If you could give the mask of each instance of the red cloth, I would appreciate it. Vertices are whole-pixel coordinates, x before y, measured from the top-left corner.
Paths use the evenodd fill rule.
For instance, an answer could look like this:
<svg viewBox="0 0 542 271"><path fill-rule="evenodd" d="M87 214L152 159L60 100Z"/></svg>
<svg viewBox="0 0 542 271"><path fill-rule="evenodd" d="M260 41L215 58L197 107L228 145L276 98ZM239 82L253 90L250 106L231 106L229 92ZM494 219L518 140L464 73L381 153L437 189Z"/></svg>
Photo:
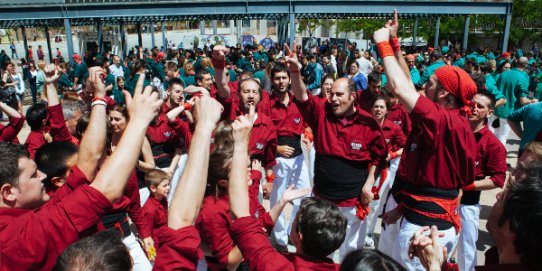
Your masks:
<svg viewBox="0 0 542 271"><path fill-rule="evenodd" d="M367 113L372 114L372 108L376 100L377 96L372 93L369 89L357 93L359 96L358 102L360 107L367 112Z"/></svg>
<svg viewBox="0 0 542 271"><path fill-rule="evenodd" d="M285 105L279 101L278 97L273 94L270 98L270 107L271 114L270 116L277 130L277 136L279 137L283 136L292 137L300 137L303 133L306 126L304 122L303 117L298 108L298 106L294 101L293 95L290 93L288 93L290 99L287 105Z"/></svg>
<svg viewBox="0 0 542 271"><path fill-rule="evenodd" d="M346 118L341 120L333 115L330 104L324 100L312 95L307 101L303 102L296 101L296 103L308 123L313 130L315 151L320 155L327 155L339 157L354 161L363 161L378 165L383 164L387 155L387 149L383 134L380 127L373 116L358 108L355 114Z"/></svg>
<svg viewBox="0 0 542 271"><path fill-rule="evenodd" d="M387 119L393 122L397 125L401 127L404 135L407 136L409 135L412 129L410 117L408 113L402 104L397 104L390 107L386 116L386 120Z"/></svg>
<svg viewBox="0 0 542 271"><path fill-rule="evenodd" d="M491 176L490 178L493 183L499 187L503 188L506 178L506 173L508 169L506 162L506 149L493 133L490 132L486 125L482 130L474 134L477 142L477 153L476 157L475 178L478 180L483 179L487 176Z"/></svg>
<svg viewBox="0 0 542 271"><path fill-rule="evenodd" d="M47 143L44 137L44 132L48 131L53 139L53 141L60 142L72 142L72 136L66 126L64 117L62 112L62 108L61 103L47 108L47 119L46 124L41 131L31 131L28 136L24 144L30 154L30 158L34 158L35 154L40 147Z"/></svg>
<svg viewBox="0 0 542 271"><path fill-rule="evenodd" d="M241 115L242 111L239 104L239 99L237 95L238 89L238 84L239 80L234 82L229 82L228 85L230 89L230 97L227 99L221 99L218 95L218 91L215 84L213 84L211 92L211 96L219 101L223 105L224 109L221 119L224 120L235 120L237 116ZM262 90L262 94L259 102L256 108L257 113L266 115L267 116L271 116L270 107L270 96L266 91Z"/></svg>
<svg viewBox="0 0 542 271"><path fill-rule="evenodd" d="M97 190L87 185L83 186L59 201L51 201L39 208L32 210L13 208L0 208L0 241L2 245L0 266L4 270L51 270L59 256L67 246L79 240L85 231L100 221L100 216L104 215L105 211L111 207L109 200Z"/></svg>
<svg viewBox="0 0 542 271"><path fill-rule="evenodd" d="M168 212L167 198L165 198L161 201L159 201L151 195L145 203L141 210L143 215L148 222L151 226L152 232L151 236L153 237L155 247L158 248L160 245L157 237L161 227L167 226Z"/></svg>
<svg viewBox="0 0 542 271"><path fill-rule="evenodd" d="M474 178L476 150L476 142L470 126L466 118L459 114L459 110L449 110L444 108L425 97L420 96L410 116L413 123L413 129L407 140L398 171L398 176L404 181L417 185L442 189L458 189L473 182Z"/></svg>
<svg viewBox="0 0 542 271"><path fill-rule="evenodd" d="M436 197L417 195L415 195L406 191L401 192L404 196L413 198L417 202L430 202L435 204L439 206L445 212L441 214L438 213L422 211L408 206L404 202L400 204L401 207L422 215L429 218L441 220L449 222L453 224L457 232L460 233L461 229L461 224L460 217L458 211L459 203L459 199L457 198L448 199Z"/></svg>
<svg viewBox="0 0 542 271"><path fill-rule="evenodd" d="M35 154L39 148L47 143L47 142L44 136L43 131L30 131L29 135L28 135L24 144L25 147L29 153L31 159L34 159L35 155Z"/></svg>
<svg viewBox="0 0 542 271"><path fill-rule="evenodd" d="M201 242L199 234L197 230L194 226L189 226L174 230L168 227L162 227L160 231L158 231L158 240L161 245L158 249L157 254L153 268L154 271L191 270L196 270L198 259L202 256L199 249L200 242Z"/></svg>
<svg viewBox="0 0 542 271"><path fill-rule="evenodd" d="M91 183L80 169L76 166L72 167L69 172L66 178L65 184L55 190L47 192L49 193L52 202L61 200L70 194L78 188L83 185L87 184L87 185Z"/></svg>
<svg viewBox="0 0 542 271"><path fill-rule="evenodd" d="M5 125L0 124L0 142L10 142L14 144L18 144L19 142L17 138L17 136L24 124L25 119L21 114L20 118L9 118L9 124L5 126Z"/></svg>
<svg viewBox="0 0 542 271"><path fill-rule="evenodd" d="M472 96L477 93L477 87L475 83L468 73L459 67L446 65L439 68L434 72L443 88L462 101L464 105L461 109L462 113L469 115L472 114L470 105Z"/></svg>
<svg viewBox="0 0 542 271"><path fill-rule="evenodd" d="M235 242L241 251L251 270L271 270L289 271L293 270L308 271L316 270L325 271L335 271L339 270L339 265L334 263L331 259L327 258L323 259L309 259L298 254L282 254L276 251L271 245L267 236L262 230L260 225L256 219L252 217L244 217L236 220L231 224L230 232Z"/></svg>
<svg viewBox="0 0 542 271"><path fill-rule="evenodd" d="M404 147L406 143L406 138L402 131L400 127L391 121L387 119L385 119L384 123L381 127L387 146L388 151L392 151L394 152Z"/></svg>

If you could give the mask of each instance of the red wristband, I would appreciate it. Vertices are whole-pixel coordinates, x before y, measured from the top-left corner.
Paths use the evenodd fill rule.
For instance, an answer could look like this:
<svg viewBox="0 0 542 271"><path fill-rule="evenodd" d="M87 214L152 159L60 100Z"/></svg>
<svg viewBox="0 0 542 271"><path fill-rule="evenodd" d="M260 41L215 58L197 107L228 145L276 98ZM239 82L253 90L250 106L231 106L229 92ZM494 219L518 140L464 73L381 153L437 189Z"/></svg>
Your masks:
<svg viewBox="0 0 542 271"><path fill-rule="evenodd" d="M389 155L390 155L390 159L394 159L398 157L399 155L395 152L390 152Z"/></svg>
<svg viewBox="0 0 542 271"><path fill-rule="evenodd" d="M398 38L395 37L394 39L393 37L390 43L391 46L394 52L400 51L401 50L400 45Z"/></svg>
<svg viewBox="0 0 542 271"><path fill-rule="evenodd" d="M192 106L189 102L185 102L183 106L184 108L184 110L189 110L193 107Z"/></svg>
<svg viewBox="0 0 542 271"><path fill-rule="evenodd" d="M107 103L105 99L105 98L94 97L92 100L92 102L99 101L103 101L103 102Z"/></svg>
<svg viewBox="0 0 542 271"><path fill-rule="evenodd" d="M394 53L392 48L389 42L387 41L383 41L379 43L378 42L377 46L380 56L383 60L386 57L390 56L394 56Z"/></svg>
<svg viewBox="0 0 542 271"><path fill-rule="evenodd" d="M275 178L275 176L273 172L272 171L271 175L266 176L266 181L269 183L273 183Z"/></svg>
<svg viewBox="0 0 542 271"><path fill-rule="evenodd" d="M225 61L223 60L218 60L212 59L211 61L214 68L218 70L223 70L225 66Z"/></svg>
<svg viewBox="0 0 542 271"><path fill-rule="evenodd" d="M465 191L472 191L476 190L476 186L474 182L472 182L472 183L468 185L463 187L462 190Z"/></svg>
<svg viewBox="0 0 542 271"><path fill-rule="evenodd" d="M309 130L305 130L304 133L304 138L312 142L313 140L313 136L312 132L308 131Z"/></svg>

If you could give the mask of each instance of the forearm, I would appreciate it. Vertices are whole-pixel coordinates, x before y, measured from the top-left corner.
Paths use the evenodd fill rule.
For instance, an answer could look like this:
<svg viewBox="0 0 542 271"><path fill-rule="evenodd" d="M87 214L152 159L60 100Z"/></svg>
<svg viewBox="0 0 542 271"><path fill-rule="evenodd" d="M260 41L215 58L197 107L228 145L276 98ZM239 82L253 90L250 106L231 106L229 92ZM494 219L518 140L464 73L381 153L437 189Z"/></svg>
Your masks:
<svg viewBox="0 0 542 271"><path fill-rule="evenodd" d="M47 101L48 103L48 107L54 106L59 104L60 102L60 101L57 90L54 83L49 83L45 85Z"/></svg>
<svg viewBox="0 0 542 271"><path fill-rule="evenodd" d="M170 206L170 210L168 216L168 226L175 230L186 226L193 225L200 209L205 189L205 183L207 179L207 172L209 156L209 145L211 141L211 135L215 125L211 127L207 124L197 125L192 143L190 147L190 154L178 186L174 192L174 196Z"/></svg>
<svg viewBox="0 0 542 271"><path fill-rule="evenodd" d="M275 222L276 222L287 203L281 199L280 199L278 203L269 211L269 214L274 223Z"/></svg>
<svg viewBox="0 0 542 271"><path fill-rule="evenodd" d="M230 200L230 206L232 211L238 218L248 216L250 216L249 207L249 201L247 177L247 171L246 167L248 155L248 142L234 142L234 151L231 164L232 165L230 173L229 184L228 188Z"/></svg>
<svg viewBox="0 0 542 271"><path fill-rule="evenodd" d="M89 123L81 141L77 165L82 170L86 177L90 180L94 179L98 165L98 163L104 154L106 138L106 118L107 120L106 106L100 105L94 105L92 109Z"/></svg>
<svg viewBox="0 0 542 271"><path fill-rule="evenodd" d="M494 189L499 187L489 178L491 177L487 177L484 179L479 181L475 181L474 183L475 187L475 190L481 191L485 190L489 190Z"/></svg>
<svg viewBox="0 0 542 271"><path fill-rule="evenodd" d="M365 186L371 188L374 186L375 180L375 176L376 168L378 168L374 165L370 165L368 172L368 176L364 185Z"/></svg>
<svg viewBox="0 0 542 271"><path fill-rule="evenodd" d="M184 106L176 106L178 107L174 108L171 110L166 114L169 122L174 122L179 115L184 111Z"/></svg>
<svg viewBox="0 0 542 271"><path fill-rule="evenodd" d="M181 153L181 149L177 149L179 148L175 149L175 154L168 169L169 169L170 172L175 172L177 166L180 160Z"/></svg>
<svg viewBox="0 0 542 271"><path fill-rule="evenodd" d="M522 138L523 130L521 126L520 122L510 121L512 120L507 120L510 127L515 134L520 138Z"/></svg>
<svg viewBox="0 0 542 271"><path fill-rule="evenodd" d="M230 270L237 270L238 267L241 263L243 259L243 257L240 250L239 250L238 246L236 246L229 252L228 256L228 260L227 269Z"/></svg>
<svg viewBox="0 0 542 271"><path fill-rule="evenodd" d="M389 56L383 59L384 66L385 72L387 76L389 84L393 93L397 96L402 104L407 108L408 112L411 112L415 105L420 95L403 72L401 67L397 61L395 57Z"/></svg>
<svg viewBox="0 0 542 271"><path fill-rule="evenodd" d="M2 102L0 102L0 110L6 114L9 118L21 118L22 116L17 110L9 106Z"/></svg>
<svg viewBox="0 0 542 271"><path fill-rule="evenodd" d="M306 101L308 98L305 85L303 82L302 78L300 75L299 71L297 72L292 72L290 73L291 79L291 90L293 91L295 98L299 101Z"/></svg>
<svg viewBox="0 0 542 271"><path fill-rule="evenodd" d="M214 75L216 84L217 84L218 97L222 99L228 99L230 96L231 92L228 83L227 69L223 68L221 69L216 69Z"/></svg>

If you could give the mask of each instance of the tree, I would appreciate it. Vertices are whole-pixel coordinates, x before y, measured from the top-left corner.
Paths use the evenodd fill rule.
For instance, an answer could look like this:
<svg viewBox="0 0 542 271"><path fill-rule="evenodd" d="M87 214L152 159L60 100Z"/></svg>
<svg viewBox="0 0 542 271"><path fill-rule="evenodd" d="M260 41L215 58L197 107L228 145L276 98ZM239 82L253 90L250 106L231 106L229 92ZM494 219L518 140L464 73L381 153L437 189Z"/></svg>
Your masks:
<svg viewBox="0 0 542 271"><path fill-rule="evenodd" d="M309 33L309 37L311 38L313 37L315 32L318 27L324 24L324 19L305 18L303 19L299 19L297 20L298 28L297 32L301 34L303 31L307 31Z"/></svg>
<svg viewBox="0 0 542 271"><path fill-rule="evenodd" d="M533 38L537 38L540 34L540 29L541 27L540 22L542 19L542 1L522 0L514 0L513 4L512 13L512 22L510 34L510 40L517 46L521 47L521 46L525 39Z"/></svg>

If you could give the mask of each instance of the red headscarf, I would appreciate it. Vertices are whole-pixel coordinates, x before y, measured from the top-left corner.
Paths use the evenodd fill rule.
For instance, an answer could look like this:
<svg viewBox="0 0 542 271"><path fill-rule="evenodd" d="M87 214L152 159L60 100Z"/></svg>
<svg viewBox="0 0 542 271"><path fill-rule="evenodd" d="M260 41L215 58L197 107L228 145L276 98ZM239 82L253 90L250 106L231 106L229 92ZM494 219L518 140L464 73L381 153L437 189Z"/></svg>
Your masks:
<svg viewBox="0 0 542 271"><path fill-rule="evenodd" d="M475 83L470 76L462 69L458 67L454 66L444 66L437 69L435 73L440 83L444 88L447 91L459 99L463 102L464 106L460 109L461 113L468 116L472 114L471 99L477 91L477 87Z"/></svg>

